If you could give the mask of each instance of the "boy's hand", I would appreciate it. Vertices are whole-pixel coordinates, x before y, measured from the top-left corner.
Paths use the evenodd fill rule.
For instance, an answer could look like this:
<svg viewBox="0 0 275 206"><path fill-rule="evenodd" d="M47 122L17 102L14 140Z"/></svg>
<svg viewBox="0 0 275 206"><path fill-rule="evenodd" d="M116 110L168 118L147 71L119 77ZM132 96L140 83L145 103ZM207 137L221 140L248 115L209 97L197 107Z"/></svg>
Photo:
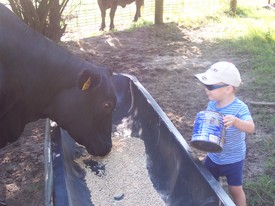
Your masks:
<svg viewBox="0 0 275 206"><path fill-rule="evenodd" d="M255 129L255 126L253 120L242 120L232 115L225 115L227 116L223 117L224 126L227 128L234 126L242 131L249 133L253 133Z"/></svg>
<svg viewBox="0 0 275 206"><path fill-rule="evenodd" d="M238 119L238 118L232 115L227 115L223 117L223 122L225 127L228 128L232 126L234 126L235 121Z"/></svg>

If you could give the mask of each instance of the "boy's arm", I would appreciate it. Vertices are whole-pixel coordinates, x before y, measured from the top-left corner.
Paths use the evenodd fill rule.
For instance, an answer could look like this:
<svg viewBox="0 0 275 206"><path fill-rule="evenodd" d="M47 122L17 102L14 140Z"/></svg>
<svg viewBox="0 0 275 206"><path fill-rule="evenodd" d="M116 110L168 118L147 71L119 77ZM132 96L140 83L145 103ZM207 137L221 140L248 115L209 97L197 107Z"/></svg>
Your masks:
<svg viewBox="0 0 275 206"><path fill-rule="evenodd" d="M242 120L232 115L226 115L223 119L225 127L227 128L231 126L234 126L242 131L246 132L247 133L253 133L255 129L255 126L253 120Z"/></svg>

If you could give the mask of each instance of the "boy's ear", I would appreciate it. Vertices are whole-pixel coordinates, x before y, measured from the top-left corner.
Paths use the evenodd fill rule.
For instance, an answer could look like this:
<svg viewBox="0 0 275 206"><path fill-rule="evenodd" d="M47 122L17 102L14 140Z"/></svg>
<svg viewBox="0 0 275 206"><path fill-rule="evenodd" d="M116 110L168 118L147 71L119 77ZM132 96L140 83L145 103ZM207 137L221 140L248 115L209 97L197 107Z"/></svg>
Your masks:
<svg viewBox="0 0 275 206"><path fill-rule="evenodd" d="M231 86L228 86L226 91L229 93L235 93L235 88L234 87L230 85Z"/></svg>
<svg viewBox="0 0 275 206"><path fill-rule="evenodd" d="M91 71L89 70L85 70L80 76L78 82L78 87L83 91L85 91L91 88L91 89L95 88L100 84L101 78L99 74Z"/></svg>

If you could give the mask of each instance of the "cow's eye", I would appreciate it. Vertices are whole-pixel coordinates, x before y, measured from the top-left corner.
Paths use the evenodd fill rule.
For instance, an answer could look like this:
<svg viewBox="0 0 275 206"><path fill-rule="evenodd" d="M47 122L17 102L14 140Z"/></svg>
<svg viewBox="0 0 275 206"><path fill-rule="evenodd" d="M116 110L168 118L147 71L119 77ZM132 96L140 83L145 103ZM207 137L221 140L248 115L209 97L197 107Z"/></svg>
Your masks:
<svg viewBox="0 0 275 206"><path fill-rule="evenodd" d="M107 102L103 103L103 109L107 114L108 112L108 114L112 112L114 108L114 103L112 102Z"/></svg>

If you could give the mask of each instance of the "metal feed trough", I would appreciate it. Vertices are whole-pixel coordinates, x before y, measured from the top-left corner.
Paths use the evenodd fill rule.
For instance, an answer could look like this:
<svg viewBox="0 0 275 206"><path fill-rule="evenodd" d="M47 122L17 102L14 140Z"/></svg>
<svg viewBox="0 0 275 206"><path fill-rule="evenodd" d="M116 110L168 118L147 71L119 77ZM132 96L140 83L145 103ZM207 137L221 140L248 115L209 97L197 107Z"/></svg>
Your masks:
<svg viewBox="0 0 275 206"><path fill-rule="evenodd" d="M131 119L131 123L128 127L134 135L144 141L146 155L153 164L147 164L147 170L155 190L164 198L165 205L178 206L220 206L218 205L230 206L235 205L219 184L206 169L195 155L182 136L169 119L160 107L152 97L135 77L123 74L114 75L114 83L116 88L117 106L113 114L113 124L117 125L125 118ZM83 178L83 172L77 168L73 162L73 158L75 151L75 142L66 132L58 127L51 128L48 119L46 127L45 150L45 181L46 185L45 198L45 205L66 206L89 206L94 204L88 188Z"/></svg>

